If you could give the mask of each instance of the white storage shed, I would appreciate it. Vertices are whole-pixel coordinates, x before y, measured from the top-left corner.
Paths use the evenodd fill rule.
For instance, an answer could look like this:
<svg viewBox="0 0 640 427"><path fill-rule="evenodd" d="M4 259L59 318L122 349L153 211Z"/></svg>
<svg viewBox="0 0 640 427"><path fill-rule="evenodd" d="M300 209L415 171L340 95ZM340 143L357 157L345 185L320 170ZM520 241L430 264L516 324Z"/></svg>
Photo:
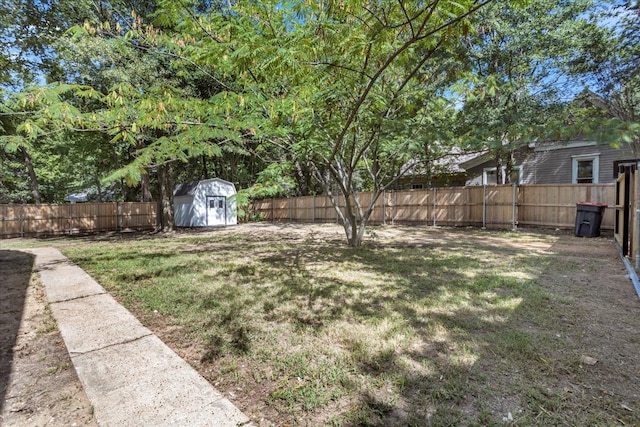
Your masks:
<svg viewBox="0 0 640 427"><path fill-rule="evenodd" d="M179 227L199 227L237 225L237 214L235 194L236 190L233 183L217 178L179 184L174 188L174 203L175 225Z"/></svg>

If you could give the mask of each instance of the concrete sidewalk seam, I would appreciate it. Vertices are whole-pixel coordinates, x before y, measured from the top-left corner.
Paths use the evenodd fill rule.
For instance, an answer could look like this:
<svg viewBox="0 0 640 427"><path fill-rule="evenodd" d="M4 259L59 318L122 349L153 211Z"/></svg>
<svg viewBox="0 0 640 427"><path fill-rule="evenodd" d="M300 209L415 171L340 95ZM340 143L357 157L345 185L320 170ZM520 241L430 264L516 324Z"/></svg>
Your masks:
<svg viewBox="0 0 640 427"><path fill-rule="evenodd" d="M125 345L139 340L154 335L151 331L149 334L138 336L140 337L133 338L129 340L125 340L120 342L107 345L103 346L104 347L97 348L82 352L74 351L69 353L72 358L78 356L90 354L96 352L113 347L121 345Z"/></svg>
<svg viewBox="0 0 640 427"><path fill-rule="evenodd" d="M52 302L50 302L51 305L56 304L63 303L71 301L79 300L85 298L92 297L98 295L104 295L109 293L105 291L93 294L89 294L70 298L61 300L57 300Z"/></svg>

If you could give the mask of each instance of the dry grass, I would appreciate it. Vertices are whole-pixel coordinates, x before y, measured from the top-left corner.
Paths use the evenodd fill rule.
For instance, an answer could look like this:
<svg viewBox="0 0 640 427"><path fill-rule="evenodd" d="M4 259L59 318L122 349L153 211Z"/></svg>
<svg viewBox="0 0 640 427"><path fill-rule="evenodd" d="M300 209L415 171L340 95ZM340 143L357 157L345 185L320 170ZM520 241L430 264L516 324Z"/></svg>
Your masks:
<svg viewBox="0 0 640 427"><path fill-rule="evenodd" d="M260 425L504 425L592 425L637 424L639 411L622 391L612 395L601 394L594 381L614 381L612 372L587 378L581 356L589 350L579 323L586 313L578 310L570 286L561 282L563 273L571 274L571 268L584 269L578 257L573 267L553 249L561 240L574 237L519 233L496 233L426 228L377 228L365 247L359 249L345 248L339 229L332 226L286 227L255 225L206 233L181 234L168 238L110 240L65 244L63 252L84 268ZM638 365L627 365L627 379L638 378Z"/></svg>

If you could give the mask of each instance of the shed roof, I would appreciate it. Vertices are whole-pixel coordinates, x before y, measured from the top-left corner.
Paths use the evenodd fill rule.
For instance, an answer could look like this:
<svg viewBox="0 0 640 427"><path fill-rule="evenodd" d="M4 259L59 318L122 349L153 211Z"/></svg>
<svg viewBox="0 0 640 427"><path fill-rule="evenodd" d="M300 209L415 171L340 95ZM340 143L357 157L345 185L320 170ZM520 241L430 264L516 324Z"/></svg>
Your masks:
<svg viewBox="0 0 640 427"><path fill-rule="evenodd" d="M188 195L193 196L196 189L201 183L207 183L212 181L216 181L231 187L233 187L235 193L235 185L228 181L218 178L205 179L207 180L186 182L186 183L177 184L174 189L174 197L179 196L186 196Z"/></svg>
<svg viewBox="0 0 640 427"><path fill-rule="evenodd" d="M195 190L199 183L199 181L193 181L191 182L183 183L176 185L173 196L180 196L193 195L193 190Z"/></svg>

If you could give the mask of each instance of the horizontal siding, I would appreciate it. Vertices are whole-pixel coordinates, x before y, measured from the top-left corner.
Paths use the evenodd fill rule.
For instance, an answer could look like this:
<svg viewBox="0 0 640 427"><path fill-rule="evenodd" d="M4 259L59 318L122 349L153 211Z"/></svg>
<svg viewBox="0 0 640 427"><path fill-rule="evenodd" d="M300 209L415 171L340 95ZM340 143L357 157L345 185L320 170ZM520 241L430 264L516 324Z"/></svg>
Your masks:
<svg viewBox="0 0 640 427"><path fill-rule="evenodd" d="M467 178L466 185L469 186L482 185L482 175L485 168L491 169L496 168L496 163L495 159L491 159L479 165L474 167L467 170ZM515 158L515 162L514 166L521 166L526 159L529 153L516 153Z"/></svg>
<svg viewBox="0 0 640 427"><path fill-rule="evenodd" d="M533 152L523 165L525 179L523 184L567 184L572 182L571 157L574 154L572 150L555 150L551 151ZM588 149L592 149L595 147L583 147Z"/></svg>
<svg viewBox="0 0 640 427"><path fill-rule="evenodd" d="M534 152L530 152L522 162L516 162L517 165L522 165L522 184L570 184L572 180L572 156L598 154L599 158L598 184L608 184L615 183L614 171L613 166L615 161L630 159L634 158L629 148L617 149L607 145L596 145L598 146L575 147ZM467 169L467 185L481 185L483 169L495 167L495 161L491 160L473 168Z"/></svg>
<svg viewBox="0 0 640 427"><path fill-rule="evenodd" d="M598 173L599 184L607 184L615 182L613 167L614 161L631 158L631 154L629 149L616 149L606 145L579 147L535 152L525 161L524 166L526 180L524 184L558 184L571 183L572 179L572 156L581 155L588 155L595 154L599 155L599 175Z"/></svg>

